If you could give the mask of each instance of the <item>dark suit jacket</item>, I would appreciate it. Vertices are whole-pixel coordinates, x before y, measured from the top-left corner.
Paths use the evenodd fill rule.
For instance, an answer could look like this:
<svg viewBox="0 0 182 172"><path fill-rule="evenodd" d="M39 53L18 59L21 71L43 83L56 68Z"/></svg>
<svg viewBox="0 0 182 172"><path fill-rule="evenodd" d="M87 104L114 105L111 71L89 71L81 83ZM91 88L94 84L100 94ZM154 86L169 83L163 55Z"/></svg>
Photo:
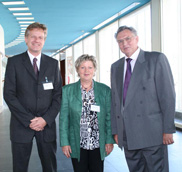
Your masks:
<svg viewBox="0 0 182 172"><path fill-rule="evenodd" d="M125 59L123 58L112 64L111 71L111 89L112 97L111 114L112 134L118 134L119 143L119 147L123 147L123 121L124 121L127 139L128 149L130 150L143 148L162 144L163 138L163 133L171 133L175 132L174 120L175 108L175 95L174 84L172 75L170 67L167 59L164 54L156 52L146 52L141 49L133 71L131 79L129 85L125 102L125 107L123 107L123 86L124 80L123 76L124 68L124 63Z"/></svg>
<svg viewBox="0 0 182 172"><path fill-rule="evenodd" d="M43 131L44 135L44 140L48 142L54 141L56 138L56 128L55 119L58 113L60 108L61 94L61 89L62 85L61 80L60 73L57 60L49 57L43 54L41 56L40 70L38 80L35 74L27 52L26 52L8 59L5 77L4 92L4 98L11 112L10 131L10 137L12 141L22 143L26 143L31 141L35 133L35 131L29 128L30 120L36 117L42 117L47 123ZM43 83L45 83L45 77L47 77L49 81L53 83L53 90L43 90Z"/></svg>

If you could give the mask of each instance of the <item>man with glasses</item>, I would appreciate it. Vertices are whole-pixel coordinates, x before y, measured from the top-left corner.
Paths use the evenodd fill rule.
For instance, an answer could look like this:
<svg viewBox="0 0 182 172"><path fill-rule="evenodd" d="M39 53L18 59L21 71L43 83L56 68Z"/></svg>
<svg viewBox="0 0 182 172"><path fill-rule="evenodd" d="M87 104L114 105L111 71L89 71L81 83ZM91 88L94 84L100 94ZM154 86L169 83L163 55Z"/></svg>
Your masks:
<svg viewBox="0 0 182 172"><path fill-rule="evenodd" d="M175 94L173 76L167 59L164 54L157 52L148 52L144 51L138 47L138 36L136 31L133 27L121 26L118 30L115 36L120 49L126 56L115 62L111 67L111 85L112 99L111 112L112 132L116 142L120 148L124 147L125 155L130 172L168 172L169 170L168 164L167 145L172 144L173 142L173 134L175 131L174 121L175 107Z"/></svg>

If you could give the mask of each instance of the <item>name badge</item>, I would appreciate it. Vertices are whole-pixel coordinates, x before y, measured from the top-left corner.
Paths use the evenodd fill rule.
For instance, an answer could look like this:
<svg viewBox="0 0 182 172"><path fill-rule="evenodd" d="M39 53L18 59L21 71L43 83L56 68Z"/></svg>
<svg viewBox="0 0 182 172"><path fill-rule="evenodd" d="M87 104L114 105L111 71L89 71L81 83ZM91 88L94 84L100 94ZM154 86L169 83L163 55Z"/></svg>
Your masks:
<svg viewBox="0 0 182 172"><path fill-rule="evenodd" d="M44 90L48 90L53 89L53 85L52 82L47 82L49 83L43 83L43 86Z"/></svg>
<svg viewBox="0 0 182 172"><path fill-rule="evenodd" d="M96 105L91 105L91 111L101 112L100 111L100 106Z"/></svg>

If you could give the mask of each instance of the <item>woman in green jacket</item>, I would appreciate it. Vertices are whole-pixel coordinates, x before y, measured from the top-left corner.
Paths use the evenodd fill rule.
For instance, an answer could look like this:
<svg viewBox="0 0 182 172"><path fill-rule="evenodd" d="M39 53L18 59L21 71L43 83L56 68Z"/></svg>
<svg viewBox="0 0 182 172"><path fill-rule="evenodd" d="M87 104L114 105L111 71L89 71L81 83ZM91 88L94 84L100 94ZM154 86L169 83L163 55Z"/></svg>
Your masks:
<svg viewBox="0 0 182 172"><path fill-rule="evenodd" d="M64 86L62 90L62 99L60 117L59 123L60 131L60 143L62 150L66 157L71 157L73 166L75 172L103 172L103 163L104 159L112 150L114 141L111 133L110 110L110 103L111 99L110 88L104 84L94 81L93 78L95 74L96 68L96 62L95 57L87 55L82 55L76 60L75 64L76 70L80 79L78 82Z"/></svg>

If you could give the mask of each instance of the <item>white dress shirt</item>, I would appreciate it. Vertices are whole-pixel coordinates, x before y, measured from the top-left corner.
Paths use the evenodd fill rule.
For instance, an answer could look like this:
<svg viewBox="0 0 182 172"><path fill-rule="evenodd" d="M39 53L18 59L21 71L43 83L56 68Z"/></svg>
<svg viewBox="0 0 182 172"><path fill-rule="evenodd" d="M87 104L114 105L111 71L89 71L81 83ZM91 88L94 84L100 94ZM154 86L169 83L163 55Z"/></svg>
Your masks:
<svg viewBox="0 0 182 172"><path fill-rule="evenodd" d="M132 73L137 59L140 52L140 48L138 48L131 57L129 57L130 58L132 59L130 63L131 65L131 71ZM125 75L127 68L127 63L126 59L128 58L127 56L125 56L125 60L124 69L124 75L123 79L124 77L123 81L123 83L125 79Z"/></svg>

